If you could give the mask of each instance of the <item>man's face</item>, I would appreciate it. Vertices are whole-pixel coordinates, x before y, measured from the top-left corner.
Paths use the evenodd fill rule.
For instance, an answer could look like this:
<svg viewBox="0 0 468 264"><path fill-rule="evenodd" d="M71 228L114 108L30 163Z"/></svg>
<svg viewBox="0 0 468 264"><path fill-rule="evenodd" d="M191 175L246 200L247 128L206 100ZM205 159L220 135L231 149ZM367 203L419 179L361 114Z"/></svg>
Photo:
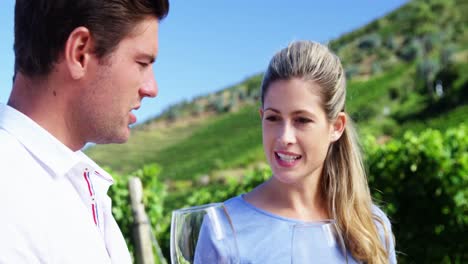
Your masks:
<svg viewBox="0 0 468 264"><path fill-rule="evenodd" d="M78 107L73 119L78 121L80 133L84 142L105 143L124 143L129 137L130 131L129 126L137 121L133 111L139 108L144 97L155 97L158 91L152 64L158 53L158 30L159 24L157 18L147 18L138 24L134 31L120 42L114 51L106 58L101 60L95 59L90 67L90 75Z"/></svg>

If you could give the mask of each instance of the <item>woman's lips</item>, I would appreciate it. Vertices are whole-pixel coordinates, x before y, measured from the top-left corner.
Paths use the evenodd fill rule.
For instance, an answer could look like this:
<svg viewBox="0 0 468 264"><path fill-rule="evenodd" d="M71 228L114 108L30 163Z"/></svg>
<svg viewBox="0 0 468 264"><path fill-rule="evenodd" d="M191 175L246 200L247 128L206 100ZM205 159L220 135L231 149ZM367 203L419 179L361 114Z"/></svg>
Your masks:
<svg viewBox="0 0 468 264"><path fill-rule="evenodd" d="M275 151L275 158L279 166L289 168L293 167L299 162L302 157L303 156L294 153L282 151Z"/></svg>

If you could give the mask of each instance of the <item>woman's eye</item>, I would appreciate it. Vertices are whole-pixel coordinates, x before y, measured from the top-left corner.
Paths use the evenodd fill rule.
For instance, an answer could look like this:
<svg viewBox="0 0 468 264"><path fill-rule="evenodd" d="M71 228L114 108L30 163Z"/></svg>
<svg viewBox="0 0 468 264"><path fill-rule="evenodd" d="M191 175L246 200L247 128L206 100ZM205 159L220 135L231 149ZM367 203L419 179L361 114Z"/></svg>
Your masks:
<svg viewBox="0 0 468 264"><path fill-rule="evenodd" d="M296 119L296 123L297 122L301 124L306 124L312 122L312 120L308 118L307 118L300 117Z"/></svg>
<svg viewBox="0 0 468 264"><path fill-rule="evenodd" d="M278 117L274 116L267 116L265 119L268 121L273 122L278 120Z"/></svg>

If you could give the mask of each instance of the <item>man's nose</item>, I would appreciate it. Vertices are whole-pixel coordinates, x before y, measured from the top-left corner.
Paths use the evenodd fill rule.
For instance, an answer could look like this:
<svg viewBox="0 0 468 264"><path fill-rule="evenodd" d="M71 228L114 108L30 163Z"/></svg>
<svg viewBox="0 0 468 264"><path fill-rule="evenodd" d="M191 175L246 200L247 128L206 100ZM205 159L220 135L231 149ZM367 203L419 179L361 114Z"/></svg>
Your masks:
<svg viewBox="0 0 468 264"><path fill-rule="evenodd" d="M151 70L151 72L142 85L139 91L142 98L145 97L156 97L158 93L158 88L154 73Z"/></svg>

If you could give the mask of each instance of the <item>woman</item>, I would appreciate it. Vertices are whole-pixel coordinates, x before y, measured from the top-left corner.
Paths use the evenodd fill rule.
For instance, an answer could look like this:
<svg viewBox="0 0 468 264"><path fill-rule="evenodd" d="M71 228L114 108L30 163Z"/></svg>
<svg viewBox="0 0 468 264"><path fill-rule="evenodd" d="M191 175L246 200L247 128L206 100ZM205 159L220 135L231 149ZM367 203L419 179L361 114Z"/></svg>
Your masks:
<svg viewBox="0 0 468 264"><path fill-rule="evenodd" d="M227 200L225 204L237 234L241 263L290 263L292 224L319 221L326 219L334 219L344 239L349 256L348 262L381 263L396 263L393 237L389 220L379 208L373 205L357 140L350 118L345 111L346 85L345 74L339 58L326 47L318 43L306 41L300 41L292 43L273 57L264 76L262 87L260 115L262 119L263 143L265 153L273 174L271 178L248 193Z"/></svg>

